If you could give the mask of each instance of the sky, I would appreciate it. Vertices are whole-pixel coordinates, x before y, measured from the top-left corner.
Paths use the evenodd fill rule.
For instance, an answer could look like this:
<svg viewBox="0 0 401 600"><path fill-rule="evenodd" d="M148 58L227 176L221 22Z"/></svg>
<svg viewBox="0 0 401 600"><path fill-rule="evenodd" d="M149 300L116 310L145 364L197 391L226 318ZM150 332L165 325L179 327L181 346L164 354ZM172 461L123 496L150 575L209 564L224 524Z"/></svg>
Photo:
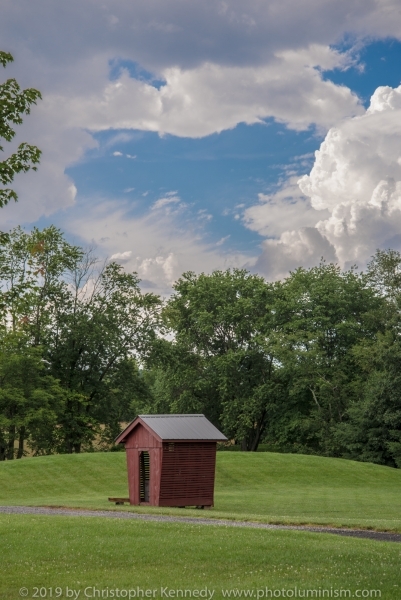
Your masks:
<svg viewBox="0 0 401 600"><path fill-rule="evenodd" d="M138 272L144 289L168 295L174 282L186 271L204 272L235 267L244 268L275 281L300 266L313 267L323 257L346 269L355 264L363 269L377 248L401 250L401 4L399 0L236 0L34 0L3 0L0 24L0 48L13 54L15 61L1 73L1 81L15 76L22 87L37 87L44 96L19 128L15 144L24 141L37 145L43 152L39 171L20 175L14 180L19 202L0 210L0 228L4 231L20 224L27 229L56 224L72 243L96 247L96 252Z"/></svg>

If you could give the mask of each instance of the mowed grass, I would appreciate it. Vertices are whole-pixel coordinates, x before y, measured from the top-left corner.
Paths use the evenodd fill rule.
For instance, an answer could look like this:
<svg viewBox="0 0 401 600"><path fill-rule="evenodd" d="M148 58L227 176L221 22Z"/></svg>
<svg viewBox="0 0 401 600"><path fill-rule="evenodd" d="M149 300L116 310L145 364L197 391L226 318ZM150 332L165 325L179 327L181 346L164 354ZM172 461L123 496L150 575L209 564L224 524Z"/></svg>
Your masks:
<svg viewBox="0 0 401 600"><path fill-rule="evenodd" d="M399 573L401 548L399 544L296 531L258 530L174 523L128 521L111 518L101 518L17 515L0 515L1 558L0 581L0 599L5 600L18 599L20 587L25 597L77 597L71 591L80 592L78 597L125 597L138 598L149 589L153 598L181 598L185 590L187 599L197 589L207 600L224 598L222 590L247 590L248 597L259 598L280 597L357 597L373 597L387 599L399 599L401 584ZM314 590L313 595L306 596L307 590ZM344 590L349 590L350 596L343 594Z"/></svg>
<svg viewBox="0 0 401 600"><path fill-rule="evenodd" d="M215 497L215 508L204 512L192 509L165 509L124 506L123 510L253 520L280 523L322 524L401 531L401 470L365 463L311 456L269 453L244 453L218 452ZM0 505L46 505L118 510L123 509L106 501L109 496L128 496L125 453L92 453L79 455L63 455L33 458L0 463Z"/></svg>

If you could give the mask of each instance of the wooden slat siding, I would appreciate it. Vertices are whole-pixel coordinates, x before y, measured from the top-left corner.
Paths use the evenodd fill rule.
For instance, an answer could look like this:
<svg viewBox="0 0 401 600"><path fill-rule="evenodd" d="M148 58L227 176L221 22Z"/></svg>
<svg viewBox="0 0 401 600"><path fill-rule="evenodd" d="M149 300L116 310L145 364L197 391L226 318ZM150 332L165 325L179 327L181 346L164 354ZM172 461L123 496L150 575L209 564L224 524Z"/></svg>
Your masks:
<svg viewBox="0 0 401 600"><path fill-rule="evenodd" d="M208 505L213 505L216 453L216 442L199 442L163 442L163 454L160 493L160 506Z"/></svg>
<svg viewBox="0 0 401 600"><path fill-rule="evenodd" d="M140 475L139 454L142 450L149 452L150 465L149 504L155 506L187 506L198 505L213 506L216 453L216 442L196 440L192 441L176 441L162 442L143 426L139 423L128 436L125 443L127 459L130 504L137 505L141 503L140 496Z"/></svg>
<svg viewBox="0 0 401 600"><path fill-rule="evenodd" d="M150 475L149 496L150 504L154 506L159 506L160 486L161 471L162 459L162 448L154 448L149 451L150 457Z"/></svg>
<svg viewBox="0 0 401 600"><path fill-rule="evenodd" d="M189 507L196 506L211 507L214 505L212 500L211 500L210 496L204 497L198 496L200 497L187 497L170 499L168 498L164 499L160 499L158 506L163 507Z"/></svg>
<svg viewBox="0 0 401 600"><path fill-rule="evenodd" d="M159 505L160 478L162 457L162 443L149 432L146 428L139 424L132 432L129 436L125 445L127 457L128 478L130 502L131 505L138 505L141 503L140 496L140 476L139 455L140 451L149 451L150 467L149 498L149 505Z"/></svg>
<svg viewBox="0 0 401 600"><path fill-rule="evenodd" d="M140 424L128 435L125 445L126 449L133 448L141 449L146 451L150 448L162 448L162 443Z"/></svg>
<svg viewBox="0 0 401 600"><path fill-rule="evenodd" d="M139 425L146 430L153 437L158 441L161 447L162 440L149 426L138 417L134 421L129 424L127 428L115 439L116 443L122 443L126 444L130 436L132 436Z"/></svg>
<svg viewBox="0 0 401 600"><path fill-rule="evenodd" d="M139 452L134 448L127 448L126 452L127 464L128 481L130 504L133 505L140 505L139 484Z"/></svg>

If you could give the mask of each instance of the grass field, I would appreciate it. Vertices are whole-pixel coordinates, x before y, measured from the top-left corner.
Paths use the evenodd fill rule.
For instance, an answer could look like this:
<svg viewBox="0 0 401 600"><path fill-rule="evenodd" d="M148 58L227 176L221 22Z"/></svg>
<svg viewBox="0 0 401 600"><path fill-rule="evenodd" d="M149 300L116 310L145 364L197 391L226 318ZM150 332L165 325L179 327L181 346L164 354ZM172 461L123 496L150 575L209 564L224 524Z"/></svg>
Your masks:
<svg viewBox="0 0 401 600"><path fill-rule="evenodd" d="M241 453L219 452L217 459L215 508L207 513L208 517L221 517L284 523L313 523L354 526L401 531L401 471L367 463L359 463L345 460L298 455L267 453ZM52 456L0 463L0 504L21 505L47 505L110 509L116 508L106 500L108 496L127 496L125 453L92 453L92 454ZM163 509L125 506L124 510L159 512L200 516L199 511L184 509Z"/></svg>
<svg viewBox="0 0 401 600"><path fill-rule="evenodd" d="M183 598L213 600L226 597L239 598L361 597L399 599L401 595L399 569L401 558L401 544L298 531L256 530L172 523L127 521L98 518L0 514L0 599L35 598ZM326 458L266 453L250 454L222 452L218 454L215 508L205 514L195 510L163 509L169 513L283 522L328 523L401 530L400 496L401 478L399 471L374 465ZM91 508L116 508L107 502L108 495L127 495L125 457L123 453L98 453L37 458L0 463L0 505L49 505ZM155 508L124 507L124 510L162 512ZM231 596L224 595L222 590L228 590Z"/></svg>
<svg viewBox="0 0 401 600"><path fill-rule="evenodd" d="M333 595L341 590L350 590L351 596L364 589L365 597L380 597L373 590L379 590L383 599L399 599L401 584L399 573L401 545L393 543L300 532L253 530L171 523L125 521L97 518L14 515L0 515L1 548L0 595L1 600L14 600L18 597L21 586L28 590L27 597L74 597L71 590L80 591L80 598L95 597L94 588L110 599L110 591L121 591L132 589L131 598L138 597L138 589L147 590L158 600L168 597L182 597L174 590L204 591L207 600L224 598L222 590L247 590L254 599L268 597L295 597L295 587L299 597L305 597L306 590L316 590L314 597L347 597Z"/></svg>

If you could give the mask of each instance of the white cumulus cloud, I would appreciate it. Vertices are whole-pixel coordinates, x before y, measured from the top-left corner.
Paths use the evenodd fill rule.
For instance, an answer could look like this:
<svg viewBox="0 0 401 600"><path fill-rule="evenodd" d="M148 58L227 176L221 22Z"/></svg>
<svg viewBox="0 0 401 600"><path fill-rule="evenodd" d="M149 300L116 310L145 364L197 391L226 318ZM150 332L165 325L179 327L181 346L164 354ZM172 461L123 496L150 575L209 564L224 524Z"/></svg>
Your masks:
<svg viewBox="0 0 401 600"><path fill-rule="evenodd" d="M261 203L245 211L245 223L250 227L272 238L263 242L263 251L256 264L266 273L280 273L301 264L308 266L317 262L321 256L337 261L346 268L356 263L363 267L377 248L401 248L401 86L394 89L387 86L377 88L371 99L370 105L363 115L348 119L329 130L315 157L315 162L309 175L305 175L299 179L299 187L306 200L294 191L292 183L279 194L271 197L261 197ZM281 202L282 211L275 214L277 201ZM282 225L278 215L282 214Z"/></svg>
<svg viewBox="0 0 401 600"><path fill-rule="evenodd" d="M111 261L114 261L123 263L129 261L132 255L132 251L127 251L123 252L120 252L113 254L110 258Z"/></svg>
<svg viewBox="0 0 401 600"><path fill-rule="evenodd" d="M264 237L277 238L286 231L304 227L313 227L322 218L322 212L318 212L312 207L310 199L305 196L301 191L298 185L298 181L299 177L292 175L279 190L271 194L265 194L261 193L258 195L259 203L245 209L243 216L243 222L250 229L257 232ZM327 210L324 214L328 214Z"/></svg>
<svg viewBox="0 0 401 600"><path fill-rule="evenodd" d="M324 46L313 45L298 51L281 51L276 53L267 64L246 67L205 63L192 69L183 69L175 66L166 69L161 73L166 83L159 88L140 80L133 78L124 70L118 80L107 83L101 93L77 95L73 98L59 98L59 105L71 127L82 127L95 131L112 128L121 129L137 129L188 137L201 137L235 127L239 123L253 124L271 117L299 131L315 124L326 130L342 118L359 114L363 111L356 95L347 88L323 79L321 69L341 67L347 62L347 57Z"/></svg>

